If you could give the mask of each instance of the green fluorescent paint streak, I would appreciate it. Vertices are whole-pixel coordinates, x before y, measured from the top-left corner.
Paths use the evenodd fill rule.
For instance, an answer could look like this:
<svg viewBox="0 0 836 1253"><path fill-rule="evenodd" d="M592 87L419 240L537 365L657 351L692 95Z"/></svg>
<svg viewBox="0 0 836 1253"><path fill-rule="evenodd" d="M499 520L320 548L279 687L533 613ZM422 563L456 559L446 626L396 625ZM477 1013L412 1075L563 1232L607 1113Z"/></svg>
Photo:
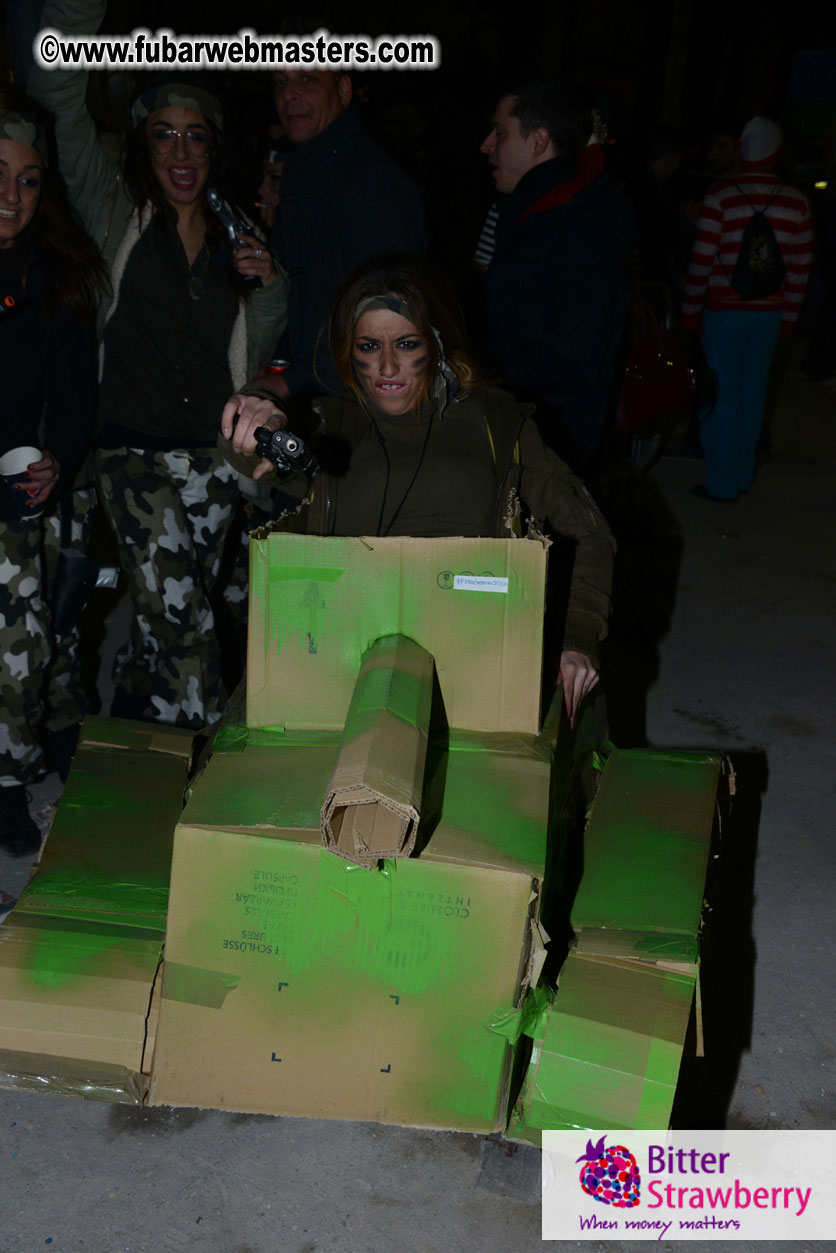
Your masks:
<svg viewBox="0 0 836 1253"><path fill-rule="evenodd" d="M532 776L522 769L516 770L510 758L498 764L486 753L451 752L444 781L443 818L445 825L479 833L480 841L488 847L538 865L545 864L547 833L547 806L548 784L544 784L545 799L537 805L538 790L531 787ZM538 769L548 772L548 766L538 764Z"/></svg>
<svg viewBox="0 0 836 1253"><path fill-rule="evenodd" d="M258 599L262 615L265 611L265 592L268 585L269 571L269 564L267 543L250 540L248 544L249 558L249 593L251 603L254 596ZM252 603L249 610L252 612Z"/></svg>
<svg viewBox="0 0 836 1253"><path fill-rule="evenodd" d="M41 989L60 989L99 973L108 953L125 943L119 938L105 935L78 935L72 932L51 931L37 937L32 945L27 973L33 985Z"/></svg>
<svg viewBox="0 0 836 1253"><path fill-rule="evenodd" d="M424 1099L428 1108L446 1114L457 1123L469 1118L476 1127L494 1124L499 1114L499 1097L508 1057L509 1046L506 1040L491 1032L484 1023L473 1023L466 1012L457 1012L454 1006L449 1016L437 1022L431 1045L440 1056L450 1060L449 1070L442 1069L436 1077L423 1077L420 1091L416 1092L415 1099Z"/></svg>
<svg viewBox="0 0 836 1253"><path fill-rule="evenodd" d="M541 1129L577 1126L587 1127L648 1128L668 1126L694 987L694 978L648 966L640 970L625 963L602 964L570 956L562 973L556 1001L547 1012L540 1055L530 1066L518 1112L524 1127Z"/></svg>
<svg viewBox="0 0 836 1253"><path fill-rule="evenodd" d="M499 674L499 640L506 639L529 658L527 673L539 675L539 644L542 628L544 552L533 545L508 544L495 540L454 541L447 552L443 544L403 540L364 541L352 539L275 535L258 546L270 549L268 565L258 571L268 598L264 637L268 685L280 709L283 667L297 660L307 665L307 654L327 655L332 681L330 702L322 681L323 667L310 665L308 688L298 674L281 712L289 725L305 723L307 692L314 687L331 726L341 722L362 653L371 641L383 635L404 633L432 652L443 651L446 659L439 666L442 691L448 683L456 704L461 704L465 720L486 716L476 712L487 704L495 721L507 695L518 694L511 674ZM437 581L450 562L457 572L465 566L476 573L488 571L510 578L509 595L447 591ZM265 692L258 693L258 721L276 720ZM338 568L347 576L327 583L314 577ZM537 700L532 694L530 710L517 716L534 721Z"/></svg>
<svg viewBox="0 0 836 1253"><path fill-rule="evenodd" d="M339 732L320 737L324 742L302 744L297 736L287 737L281 745L251 745L240 755L219 754L211 761L204 775L197 783L183 816L184 823L214 827L265 827L264 838L271 839L270 828L301 829L318 834L320 829L320 812L340 743Z"/></svg>
<svg viewBox="0 0 836 1253"><path fill-rule="evenodd" d="M441 847L445 839L462 839L477 852L513 858L536 868L544 866L547 837L549 766L536 747L531 756L517 757L454 749L445 764L444 749L437 745L428 752L421 810L429 829L433 830L440 812L443 832L430 836L430 847ZM195 786L184 815L184 822L201 826L265 828L264 838L270 838L270 826L284 830L302 829L318 838L321 808L342 740L339 732L304 735L297 732L279 735L257 732L243 754L217 754Z"/></svg>
<svg viewBox="0 0 836 1253"><path fill-rule="evenodd" d="M42 909L60 905L62 911L166 916L173 830L181 811L186 775L186 761L164 753L111 751L82 745L60 803L38 871L21 896L20 908Z"/></svg>
<svg viewBox="0 0 836 1253"><path fill-rule="evenodd" d="M320 567L305 565L269 565L269 583L298 582L333 583L345 573L345 569L328 567Z"/></svg>
<svg viewBox="0 0 836 1253"><path fill-rule="evenodd" d="M241 977L241 983L220 1011L231 1014L250 985L264 989L264 1021L288 1010L287 1029L296 1040L313 1031L318 1041L329 1036L359 1050L366 1046L368 1025L391 1013L405 1012L411 1025L407 1047L417 1056L415 1088L407 1093L412 1118L433 1123L450 1113L454 1125L486 1131L498 1126L500 1086L508 1053L507 1043L484 1025L489 1008L515 995L516 959L507 962L506 944L497 952L497 892L502 873L409 859L384 862L381 870L367 871L312 845L207 830L187 832L188 859L175 862L175 894L183 887L192 903L189 921L168 938L171 957ZM223 949L224 938L240 938L245 927L264 932L264 943L274 951L262 954ZM257 909L246 917L254 884L260 880L289 887L255 898L273 902L273 914ZM528 887L512 892L522 938ZM469 911L441 908L438 901L467 901ZM287 1001L273 1001L279 980L289 985ZM399 1094L411 1082L398 1074Z"/></svg>
<svg viewBox="0 0 836 1253"><path fill-rule="evenodd" d="M712 816L719 766L715 758L614 750L607 764L585 834L585 870L572 910L573 925L696 936L698 930L702 904Z"/></svg>
<svg viewBox="0 0 836 1253"><path fill-rule="evenodd" d="M437 887L438 876L427 875L420 863L388 860L382 863L383 869L367 870L322 849L320 854L318 892L319 946L347 971L362 972L364 976L389 984L393 983L405 994L417 994L427 988L442 986L450 982L450 938L443 927L431 926L429 920L401 907L407 883L411 892L432 891Z"/></svg>
<svg viewBox="0 0 836 1253"><path fill-rule="evenodd" d="M275 641L277 654L293 638L297 639L304 652L314 653L318 651L324 618L324 612L328 607L320 589L321 585L309 580L298 593L293 604L295 615L290 615L291 601L286 584L270 585L270 638Z"/></svg>

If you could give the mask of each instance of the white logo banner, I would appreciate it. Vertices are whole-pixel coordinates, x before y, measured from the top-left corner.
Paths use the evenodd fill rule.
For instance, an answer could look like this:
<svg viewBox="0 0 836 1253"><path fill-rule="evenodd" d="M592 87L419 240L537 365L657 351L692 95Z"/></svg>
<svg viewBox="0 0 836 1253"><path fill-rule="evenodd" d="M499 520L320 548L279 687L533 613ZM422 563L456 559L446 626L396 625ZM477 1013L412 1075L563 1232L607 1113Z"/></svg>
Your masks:
<svg viewBox="0 0 836 1253"><path fill-rule="evenodd" d="M575 1131L543 1132L543 1240L607 1241L814 1240L836 1240L836 1194L832 1164L836 1150L836 1131Z"/></svg>

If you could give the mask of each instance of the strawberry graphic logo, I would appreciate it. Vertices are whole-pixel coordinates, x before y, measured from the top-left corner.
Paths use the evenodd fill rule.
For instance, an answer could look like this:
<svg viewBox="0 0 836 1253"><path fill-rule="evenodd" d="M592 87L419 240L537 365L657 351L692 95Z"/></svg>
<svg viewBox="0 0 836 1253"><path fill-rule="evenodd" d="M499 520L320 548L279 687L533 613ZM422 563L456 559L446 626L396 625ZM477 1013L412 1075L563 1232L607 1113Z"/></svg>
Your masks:
<svg viewBox="0 0 836 1253"><path fill-rule="evenodd" d="M579 1178L582 1190L594 1199L606 1205L611 1205L616 1208L631 1208L639 1205L640 1193L640 1172L634 1156L624 1145L605 1145L606 1136L602 1136L596 1145L588 1139L586 1153L576 1160L583 1163Z"/></svg>

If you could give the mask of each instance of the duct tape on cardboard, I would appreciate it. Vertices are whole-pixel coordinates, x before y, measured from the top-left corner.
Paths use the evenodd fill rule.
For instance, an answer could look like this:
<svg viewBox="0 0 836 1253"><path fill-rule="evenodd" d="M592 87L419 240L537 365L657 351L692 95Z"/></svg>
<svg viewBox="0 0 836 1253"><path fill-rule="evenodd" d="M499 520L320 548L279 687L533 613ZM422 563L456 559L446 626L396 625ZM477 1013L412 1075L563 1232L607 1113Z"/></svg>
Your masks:
<svg viewBox="0 0 836 1253"><path fill-rule="evenodd" d="M56 1056L0 1050L0 1086L15 1090L52 1092L61 1095L79 1096L91 1099L140 1105L145 1101L149 1088L149 1077L118 1066Z"/></svg>
<svg viewBox="0 0 836 1253"><path fill-rule="evenodd" d="M668 1126L696 978L633 962L570 956L562 970L555 1004L546 1008L545 1020L537 1024L543 1034L535 1049L511 1125L518 1131L584 1128L655 1128Z"/></svg>
<svg viewBox="0 0 836 1253"><path fill-rule="evenodd" d="M240 984L240 976L196 966L167 961L164 963L162 999L198 1005L208 1008L221 1009L227 996Z"/></svg>

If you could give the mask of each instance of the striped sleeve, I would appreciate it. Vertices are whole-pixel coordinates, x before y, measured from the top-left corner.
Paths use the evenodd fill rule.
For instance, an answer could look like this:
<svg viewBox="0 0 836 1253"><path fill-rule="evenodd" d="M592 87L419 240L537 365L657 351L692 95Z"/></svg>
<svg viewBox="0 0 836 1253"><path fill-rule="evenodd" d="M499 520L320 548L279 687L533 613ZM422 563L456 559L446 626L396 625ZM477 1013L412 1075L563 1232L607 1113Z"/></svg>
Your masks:
<svg viewBox="0 0 836 1253"><path fill-rule="evenodd" d="M709 192L703 202L697 223L695 240L683 289L683 314L694 317L701 313L705 302L708 284L714 265L720 243L722 224L722 211L716 198Z"/></svg>
<svg viewBox="0 0 836 1253"><path fill-rule="evenodd" d="M801 190L782 182L774 176L743 172L736 182L716 184L705 198L697 225L696 237L683 292L683 315L697 317L704 308L781 312L785 331L796 321L803 299L812 261L812 234L809 204ZM783 285L762 298L743 299L731 283L746 228L755 211L762 211L768 220L785 263L786 272Z"/></svg>

